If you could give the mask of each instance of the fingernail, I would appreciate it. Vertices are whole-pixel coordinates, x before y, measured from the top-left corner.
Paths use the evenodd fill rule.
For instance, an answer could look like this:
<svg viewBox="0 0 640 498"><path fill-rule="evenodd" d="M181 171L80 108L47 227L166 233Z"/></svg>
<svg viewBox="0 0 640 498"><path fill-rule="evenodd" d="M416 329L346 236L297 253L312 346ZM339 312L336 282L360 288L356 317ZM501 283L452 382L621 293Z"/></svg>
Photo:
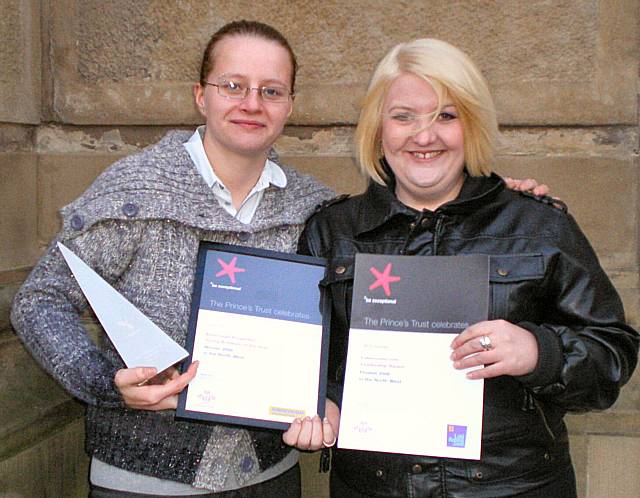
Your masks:
<svg viewBox="0 0 640 498"><path fill-rule="evenodd" d="M328 418L326 417L323 418L323 423L328 424L329 422Z"/></svg>

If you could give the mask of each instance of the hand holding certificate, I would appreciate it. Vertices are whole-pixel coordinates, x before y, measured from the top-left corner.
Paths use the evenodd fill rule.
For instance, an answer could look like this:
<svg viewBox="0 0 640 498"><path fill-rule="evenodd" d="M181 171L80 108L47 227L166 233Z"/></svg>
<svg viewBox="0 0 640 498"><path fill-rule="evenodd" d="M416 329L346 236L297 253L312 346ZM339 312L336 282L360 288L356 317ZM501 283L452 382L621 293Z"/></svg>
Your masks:
<svg viewBox="0 0 640 498"><path fill-rule="evenodd" d="M483 381L471 381L465 377L465 372L454 370L450 359L452 338L472 324L486 319L488 310L488 260L487 256L419 257L357 254L356 261L353 301L340 429L339 447L344 448L458 458L479 459L482 427Z"/></svg>
<svg viewBox="0 0 640 498"><path fill-rule="evenodd" d="M180 397L177 414L184 417L284 429L296 418L324 414L327 338L320 309L320 295L318 284L324 275L324 261L314 258L202 242L199 256L187 346L192 355L191 360L200 362L197 375Z"/></svg>

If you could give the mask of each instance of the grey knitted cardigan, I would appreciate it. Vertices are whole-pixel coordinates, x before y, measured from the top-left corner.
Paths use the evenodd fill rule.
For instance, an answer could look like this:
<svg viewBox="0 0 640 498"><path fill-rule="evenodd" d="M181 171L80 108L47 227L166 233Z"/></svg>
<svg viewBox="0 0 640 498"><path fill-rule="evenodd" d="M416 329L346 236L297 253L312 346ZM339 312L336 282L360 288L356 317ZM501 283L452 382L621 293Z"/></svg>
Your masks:
<svg viewBox="0 0 640 498"><path fill-rule="evenodd" d="M283 189L270 186L266 191L251 223L243 225L222 209L193 164L183 145L190 133L173 131L169 133L158 143L135 155L124 158L107 169L80 198L62 209L63 227L16 296L12 312L13 325L26 347L41 365L74 396L88 404L86 420L86 451L106 463L131 471L217 490L223 486L229 472L234 472L236 482L242 484L282 460L292 450L281 443L281 432L253 430L176 420L172 411L154 412L127 409L113 382L115 372L124 366L106 338L97 346L88 336L79 316L88 305L54 243L61 240L175 340L184 345L188 322L195 265L199 240L206 240L293 252L306 219L318 204L335 194L313 178L284 167L288 185Z"/></svg>

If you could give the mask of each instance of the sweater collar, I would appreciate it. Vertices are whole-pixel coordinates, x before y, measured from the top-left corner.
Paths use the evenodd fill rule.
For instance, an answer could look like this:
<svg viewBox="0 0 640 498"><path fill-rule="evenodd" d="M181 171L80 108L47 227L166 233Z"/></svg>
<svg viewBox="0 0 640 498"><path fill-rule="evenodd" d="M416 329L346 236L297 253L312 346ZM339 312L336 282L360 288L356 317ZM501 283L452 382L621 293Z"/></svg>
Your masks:
<svg viewBox="0 0 640 498"><path fill-rule="evenodd" d="M139 153L122 159L106 170L85 192L82 196L61 210L64 218L71 217L74 213L82 218L82 226L87 228L101 219L146 220L164 219L207 231L256 232L278 226L302 224L320 202L333 196L330 190L312 179L301 175L289 168L281 166L287 180L287 188L277 188L272 185L267 188L250 224L246 225L235 219L221 207L191 160L188 152L182 145L190 136L189 132L171 131L162 140Z"/></svg>

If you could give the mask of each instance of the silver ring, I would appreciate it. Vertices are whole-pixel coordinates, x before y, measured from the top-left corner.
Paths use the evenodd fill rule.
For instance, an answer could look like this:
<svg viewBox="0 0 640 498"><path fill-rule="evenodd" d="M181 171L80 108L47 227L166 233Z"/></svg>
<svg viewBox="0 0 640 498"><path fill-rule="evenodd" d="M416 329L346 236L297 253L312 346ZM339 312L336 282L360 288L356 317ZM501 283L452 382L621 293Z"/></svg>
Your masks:
<svg viewBox="0 0 640 498"><path fill-rule="evenodd" d="M323 439L323 445L325 448L329 448L334 446L336 444L337 438L338 437L334 437L333 441L329 443L325 443Z"/></svg>
<svg viewBox="0 0 640 498"><path fill-rule="evenodd" d="M491 340L490 337L485 335L485 336L480 337L479 342L484 351L489 351L493 349L493 345Z"/></svg>

